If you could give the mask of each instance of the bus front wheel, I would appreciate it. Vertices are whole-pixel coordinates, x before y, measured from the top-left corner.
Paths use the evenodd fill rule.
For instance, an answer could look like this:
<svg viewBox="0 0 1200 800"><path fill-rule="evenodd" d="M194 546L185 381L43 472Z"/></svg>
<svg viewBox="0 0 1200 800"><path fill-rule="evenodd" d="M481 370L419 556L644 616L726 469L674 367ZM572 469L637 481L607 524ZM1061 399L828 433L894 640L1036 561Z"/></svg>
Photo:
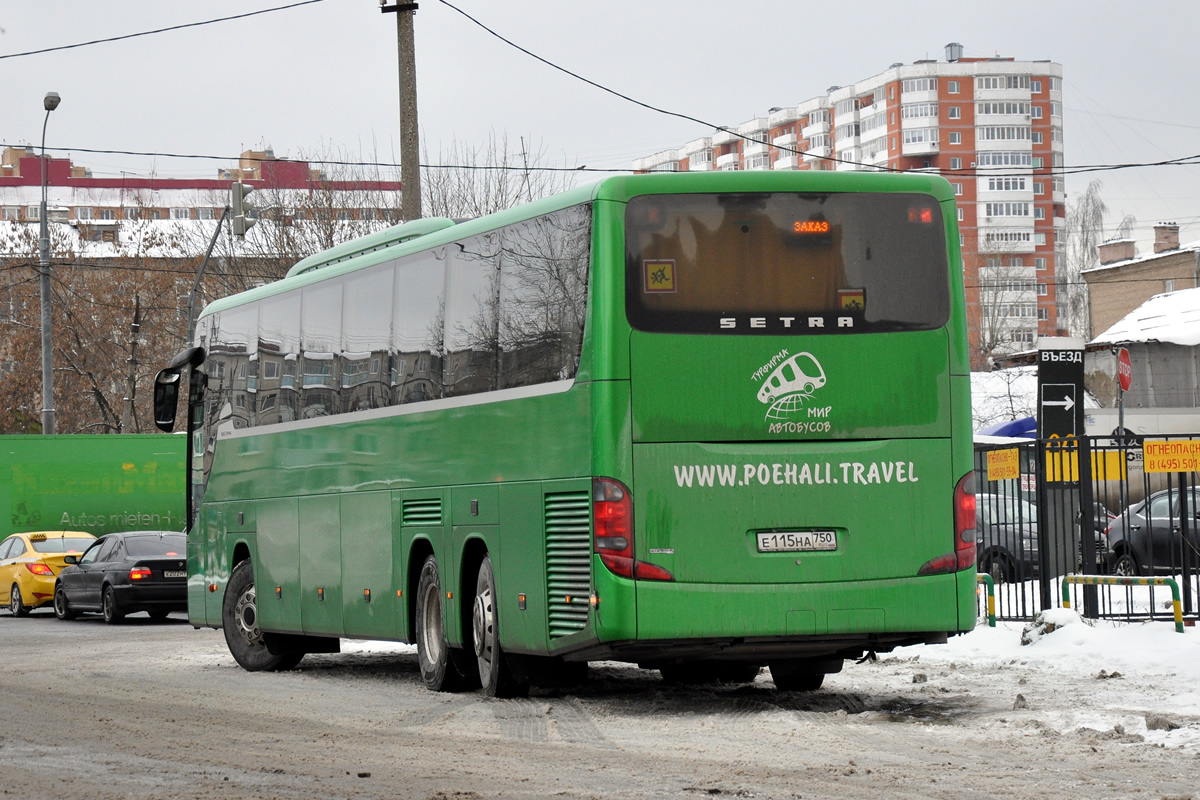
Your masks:
<svg viewBox="0 0 1200 800"><path fill-rule="evenodd" d="M472 614L472 627L474 647L481 683L486 694L493 697L510 697L525 696L528 692L528 683L516 680L499 643L498 634L497 595L495 578L489 555L485 556L479 568Z"/></svg>
<svg viewBox="0 0 1200 800"><path fill-rule="evenodd" d="M227 646L236 662L247 671L277 671L293 669L304 657L304 652L290 649L279 653L273 653L269 651L263 633L259 627L252 562L247 559L239 563L233 570L226 588L222 605L222 627Z"/></svg>

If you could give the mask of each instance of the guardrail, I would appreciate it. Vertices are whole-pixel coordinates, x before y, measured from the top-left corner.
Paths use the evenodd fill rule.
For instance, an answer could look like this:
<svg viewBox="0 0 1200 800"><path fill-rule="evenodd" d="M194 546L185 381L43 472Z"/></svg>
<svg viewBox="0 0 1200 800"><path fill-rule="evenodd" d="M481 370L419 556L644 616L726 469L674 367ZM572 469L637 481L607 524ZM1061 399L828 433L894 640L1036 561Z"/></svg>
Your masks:
<svg viewBox="0 0 1200 800"><path fill-rule="evenodd" d="M995 583L993 577L989 574L980 572L977 576L977 584L986 584L987 588L986 594L987 598L987 610L989 627L996 627L995 598Z"/></svg>
<svg viewBox="0 0 1200 800"><path fill-rule="evenodd" d="M1062 577L1062 604L1064 608L1071 608L1069 585L1080 585L1158 586L1169 586L1172 593L1174 619L1176 631L1180 633L1185 633L1182 613L1179 584L1172 578L1156 578L1109 576L1102 576L1069 574Z"/></svg>

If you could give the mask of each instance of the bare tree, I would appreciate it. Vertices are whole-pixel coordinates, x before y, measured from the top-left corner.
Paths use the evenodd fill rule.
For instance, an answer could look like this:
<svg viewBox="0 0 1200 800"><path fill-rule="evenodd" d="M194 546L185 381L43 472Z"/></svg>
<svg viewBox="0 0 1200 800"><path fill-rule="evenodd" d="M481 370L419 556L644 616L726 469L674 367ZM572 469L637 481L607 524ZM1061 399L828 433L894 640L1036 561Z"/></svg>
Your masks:
<svg viewBox="0 0 1200 800"><path fill-rule="evenodd" d="M1099 246L1103 240L1104 218L1108 209L1100 195L1102 184L1098 179L1090 183L1082 195L1068 207L1066 222L1067 246L1063 258L1059 259L1058 280L1059 315L1061 323L1074 335L1088 340L1092 337L1089 299L1086 285L1082 278L1082 271L1099 263ZM1128 217L1121 224L1129 231L1132 226L1132 218Z"/></svg>
<svg viewBox="0 0 1200 800"><path fill-rule="evenodd" d="M498 135L493 131L485 144L472 146L454 140L444 150L439 146L437 156L431 156L427 145L423 146L422 160L427 164L436 163L438 167L425 166L422 176L425 211L430 215L452 218L474 218L502 210L570 188L574 185L574 173L543 170L547 150L544 145L527 143L525 137L520 137L520 151L511 149L507 134Z"/></svg>

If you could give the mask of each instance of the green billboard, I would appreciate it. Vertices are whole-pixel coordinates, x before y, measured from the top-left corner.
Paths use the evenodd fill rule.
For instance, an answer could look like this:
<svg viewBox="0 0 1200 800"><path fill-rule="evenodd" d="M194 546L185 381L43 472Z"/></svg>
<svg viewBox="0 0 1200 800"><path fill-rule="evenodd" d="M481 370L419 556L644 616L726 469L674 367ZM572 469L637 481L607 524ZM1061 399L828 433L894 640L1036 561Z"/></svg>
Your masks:
<svg viewBox="0 0 1200 800"><path fill-rule="evenodd" d="M116 531L140 529L184 530L186 436L153 434L152 435L0 435L0 538L15 532L50 530L84 531L97 536Z"/></svg>

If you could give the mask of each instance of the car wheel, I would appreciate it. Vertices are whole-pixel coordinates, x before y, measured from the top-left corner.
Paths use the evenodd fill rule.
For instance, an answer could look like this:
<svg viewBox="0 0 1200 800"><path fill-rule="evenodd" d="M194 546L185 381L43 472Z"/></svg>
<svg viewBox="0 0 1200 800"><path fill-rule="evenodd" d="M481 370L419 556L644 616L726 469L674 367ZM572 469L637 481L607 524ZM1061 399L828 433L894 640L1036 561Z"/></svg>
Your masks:
<svg viewBox="0 0 1200 800"><path fill-rule="evenodd" d="M62 586L57 586L55 591L53 604L56 617L61 620L73 620L79 615L71 609Z"/></svg>
<svg viewBox="0 0 1200 800"><path fill-rule="evenodd" d="M1122 552L1113 563L1112 570L1112 575L1123 577L1135 577L1140 576L1141 570L1136 557L1130 552Z"/></svg>
<svg viewBox="0 0 1200 800"><path fill-rule="evenodd" d="M14 617L28 616L30 609L23 603L18 584L13 584L10 596L10 611Z"/></svg>
<svg viewBox="0 0 1200 800"><path fill-rule="evenodd" d="M251 560L243 560L234 569L227 584L222 604L222 627L227 646L236 662L246 671L280 671L292 669L303 659L304 651L289 650L273 654L268 650L264 636L258 624L255 586Z"/></svg>
<svg viewBox="0 0 1200 800"><path fill-rule="evenodd" d="M124 613L120 608L118 604L115 592L111 586L105 586L102 597L102 615L105 622L109 624L118 624L124 619Z"/></svg>
<svg viewBox="0 0 1200 800"><path fill-rule="evenodd" d="M479 568L472 610L472 629L475 654L482 686L486 694L493 697L518 697L528 695L529 684L516 679L498 640L498 618L496 585L489 555L485 556Z"/></svg>
<svg viewBox="0 0 1200 800"><path fill-rule="evenodd" d="M1002 553L988 553L982 560L979 568L980 572L990 575L995 583L1012 582L1016 578L1016 570L1012 559Z"/></svg>

